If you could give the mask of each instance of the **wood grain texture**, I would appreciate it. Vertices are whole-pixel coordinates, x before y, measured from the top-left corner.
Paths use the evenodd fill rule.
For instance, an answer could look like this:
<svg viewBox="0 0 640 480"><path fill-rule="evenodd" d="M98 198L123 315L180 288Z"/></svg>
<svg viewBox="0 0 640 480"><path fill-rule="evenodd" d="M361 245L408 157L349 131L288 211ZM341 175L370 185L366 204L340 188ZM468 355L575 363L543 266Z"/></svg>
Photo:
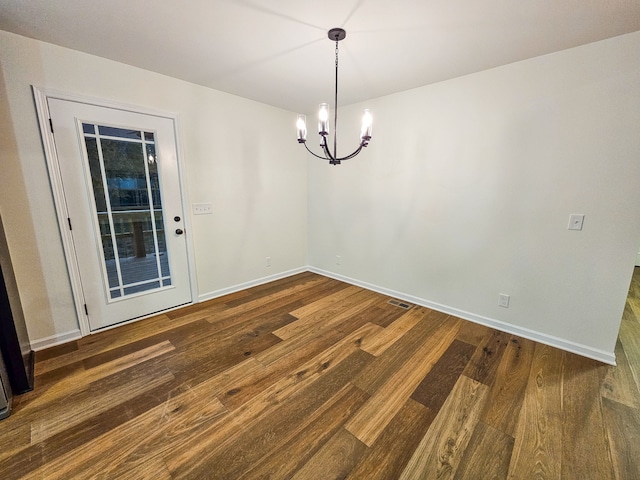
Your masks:
<svg viewBox="0 0 640 480"><path fill-rule="evenodd" d="M346 478L353 480L359 479L376 480L385 480L397 477L398 473L402 471L410 459L415 449L419 444L435 417L435 413L423 405L409 399L387 426L371 447L365 453L358 463L352 470Z"/></svg>
<svg viewBox="0 0 640 480"><path fill-rule="evenodd" d="M367 447L355 437L345 430L341 429L330 439L323 446L302 468L298 470L292 478L292 480L305 480L313 478L338 479L345 478L353 468L355 464L365 451Z"/></svg>
<svg viewBox="0 0 640 480"><path fill-rule="evenodd" d="M411 398L426 406L433 412L437 414L464 370L475 350L473 346L455 339L414 391Z"/></svg>
<svg viewBox="0 0 640 480"><path fill-rule="evenodd" d="M475 353L465 369L464 374L469 377L487 385L491 386L495 378L497 370L509 340L509 335L505 333L493 330L489 332L483 339L478 346Z"/></svg>
<svg viewBox="0 0 640 480"><path fill-rule="evenodd" d="M332 398L332 404L325 409L322 416L317 416L287 442L282 447L267 454L244 474L244 478L250 479L279 478L289 478L305 465L308 460L343 426L345 421L366 401L368 395L352 385L346 386Z"/></svg>
<svg viewBox="0 0 640 480"><path fill-rule="evenodd" d="M607 444L605 428L602 416L602 399L600 395L590 395L590 392L599 391L601 386L601 376L599 370L607 368L593 360L566 353L563 355L562 404L562 438L573 440L569 442L563 442L561 478L594 478L605 480L613 478L613 472Z"/></svg>
<svg viewBox="0 0 640 480"><path fill-rule="evenodd" d="M400 480L409 480L433 478L438 479L453 478L477 424L488 393L488 386L462 375L456 383L450 395L420 443L400 476Z"/></svg>
<svg viewBox="0 0 640 480"><path fill-rule="evenodd" d="M371 394L375 393L389 378L397 373L398 366L404 364L428 339L435 331L447 324L449 316L423 308L417 308L424 320L418 323L381 355L353 380L353 383L363 390Z"/></svg>
<svg viewBox="0 0 640 480"><path fill-rule="evenodd" d="M514 434L515 440L509 471L509 477L516 479L524 478L561 479L563 442L562 385L562 351L537 343L520 413ZM567 443L574 439L566 439Z"/></svg>
<svg viewBox="0 0 640 480"><path fill-rule="evenodd" d="M419 309L411 309L385 328L380 330L379 333L362 344L362 349L375 356L379 356L411 329L424 317Z"/></svg>
<svg viewBox="0 0 640 480"><path fill-rule="evenodd" d="M616 354L619 367L611 367L416 305L408 311L389 304L388 297L308 272L159 315L37 353L35 390L14 398L13 414L0 422L0 479L29 479L317 479L345 478L373 480L437 478L476 479L640 479L640 423L638 374L640 362L640 269L636 269L624 312Z"/></svg>
<svg viewBox="0 0 640 480"><path fill-rule="evenodd" d="M616 347L616 358L617 368L613 368L607 369L601 392L603 397L623 404L633 408L640 408L640 392L634 378L629 361L622 343L618 340Z"/></svg>
<svg viewBox="0 0 640 480"><path fill-rule="evenodd" d="M418 385L454 339L459 327L459 321L450 320L442 327L433 332L414 354L377 390L357 414L346 423L345 428L366 445L371 446L393 417L399 411Z"/></svg>
<svg viewBox="0 0 640 480"><path fill-rule="evenodd" d="M629 479L640 479L640 417L638 410L608 399L603 398L603 412L614 473L616 480Z"/></svg>
<svg viewBox="0 0 640 480"><path fill-rule="evenodd" d="M457 480L473 480L477 479L488 480L495 480L507 478L508 469L513 448L514 440L511 436L480 421L475 429L453 478Z"/></svg>
<svg viewBox="0 0 640 480"><path fill-rule="evenodd" d="M491 389L485 410L482 415L482 421L512 437L514 434L518 416L521 410L535 349L535 342L512 335L497 369L494 383Z"/></svg>

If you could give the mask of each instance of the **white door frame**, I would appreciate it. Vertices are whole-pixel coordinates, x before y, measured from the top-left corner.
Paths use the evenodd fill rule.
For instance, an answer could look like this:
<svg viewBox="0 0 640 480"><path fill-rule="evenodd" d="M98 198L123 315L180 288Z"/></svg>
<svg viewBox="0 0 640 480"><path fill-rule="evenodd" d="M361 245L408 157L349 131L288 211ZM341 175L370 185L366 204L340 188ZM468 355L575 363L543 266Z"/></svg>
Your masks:
<svg viewBox="0 0 640 480"><path fill-rule="evenodd" d="M60 170L60 165L50 124L50 117L47 99L51 98L82 103L103 107L128 111L166 118L172 121L174 129L182 209L184 213L184 221L186 236L187 255L192 303L198 300L193 247L190 234L191 230L190 218L188 205L184 166L182 162L182 150L179 136L178 121L177 115L148 108L67 93L49 89L32 86L35 104L52 191L59 228L62 240L66 263L70 280L76 313L80 329L81 335L84 336L138 320L146 317L141 317L109 327L104 328L91 332L87 315L85 311L85 304L73 238L68 226L69 218Z"/></svg>

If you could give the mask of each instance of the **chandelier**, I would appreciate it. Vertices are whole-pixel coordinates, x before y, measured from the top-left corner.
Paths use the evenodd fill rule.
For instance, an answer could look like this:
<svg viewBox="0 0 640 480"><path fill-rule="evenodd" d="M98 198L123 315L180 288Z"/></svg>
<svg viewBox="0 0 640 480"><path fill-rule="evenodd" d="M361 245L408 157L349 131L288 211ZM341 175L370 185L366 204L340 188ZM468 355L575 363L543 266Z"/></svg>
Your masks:
<svg viewBox="0 0 640 480"><path fill-rule="evenodd" d="M307 132L305 115L299 114L297 118L297 133L298 143L302 143L309 152L316 157L324 160L328 160L330 164L335 165L352 158L359 154L362 149L367 146L371 138L372 124L372 117L369 110L365 109L363 115L359 146L349 155L342 157L338 157L337 152L337 112L338 106L337 102L338 90L338 43L346 37L346 33L344 29L338 28L334 28L328 31L328 38L335 42L335 78L334 111L333 151L332 153L326 140L329 135L329 105L325 103L320 104L318 128L318 132L321 137L321 141L320 145L324 155L318 155L309 149L306 143L306 136Z"/></svg>

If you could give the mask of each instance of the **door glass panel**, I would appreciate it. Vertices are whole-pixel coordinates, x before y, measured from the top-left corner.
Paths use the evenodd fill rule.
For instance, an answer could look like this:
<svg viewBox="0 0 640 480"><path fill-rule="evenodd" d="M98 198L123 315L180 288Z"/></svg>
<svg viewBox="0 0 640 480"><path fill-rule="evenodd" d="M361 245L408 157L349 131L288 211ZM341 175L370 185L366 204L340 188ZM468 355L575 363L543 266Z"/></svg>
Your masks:
<svg viewBox="0 0 640 480"><path fill-rule="evenodd" d="M104 264L105 282L108 286L109 298L114 299L157 289L171 285L171 280L165 236L161 196L158 173L154 133L85 123L83 127L85 145L90 172Z"/></svg>

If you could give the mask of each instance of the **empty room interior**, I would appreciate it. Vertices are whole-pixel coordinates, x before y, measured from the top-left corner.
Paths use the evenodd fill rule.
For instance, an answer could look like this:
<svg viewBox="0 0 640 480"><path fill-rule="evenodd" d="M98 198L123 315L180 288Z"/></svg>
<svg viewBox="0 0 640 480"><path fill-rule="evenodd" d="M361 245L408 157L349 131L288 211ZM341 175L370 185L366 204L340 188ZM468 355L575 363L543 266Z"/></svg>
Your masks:
<svg viewBox="0 0 640 480"><path fill-rule="evenodd" d="M640 479L640 4L636 0L440 2L360 0L314 2L286 0L96 1L0 0L0 264L2 268L0 478L253 479Z"/></svg>

